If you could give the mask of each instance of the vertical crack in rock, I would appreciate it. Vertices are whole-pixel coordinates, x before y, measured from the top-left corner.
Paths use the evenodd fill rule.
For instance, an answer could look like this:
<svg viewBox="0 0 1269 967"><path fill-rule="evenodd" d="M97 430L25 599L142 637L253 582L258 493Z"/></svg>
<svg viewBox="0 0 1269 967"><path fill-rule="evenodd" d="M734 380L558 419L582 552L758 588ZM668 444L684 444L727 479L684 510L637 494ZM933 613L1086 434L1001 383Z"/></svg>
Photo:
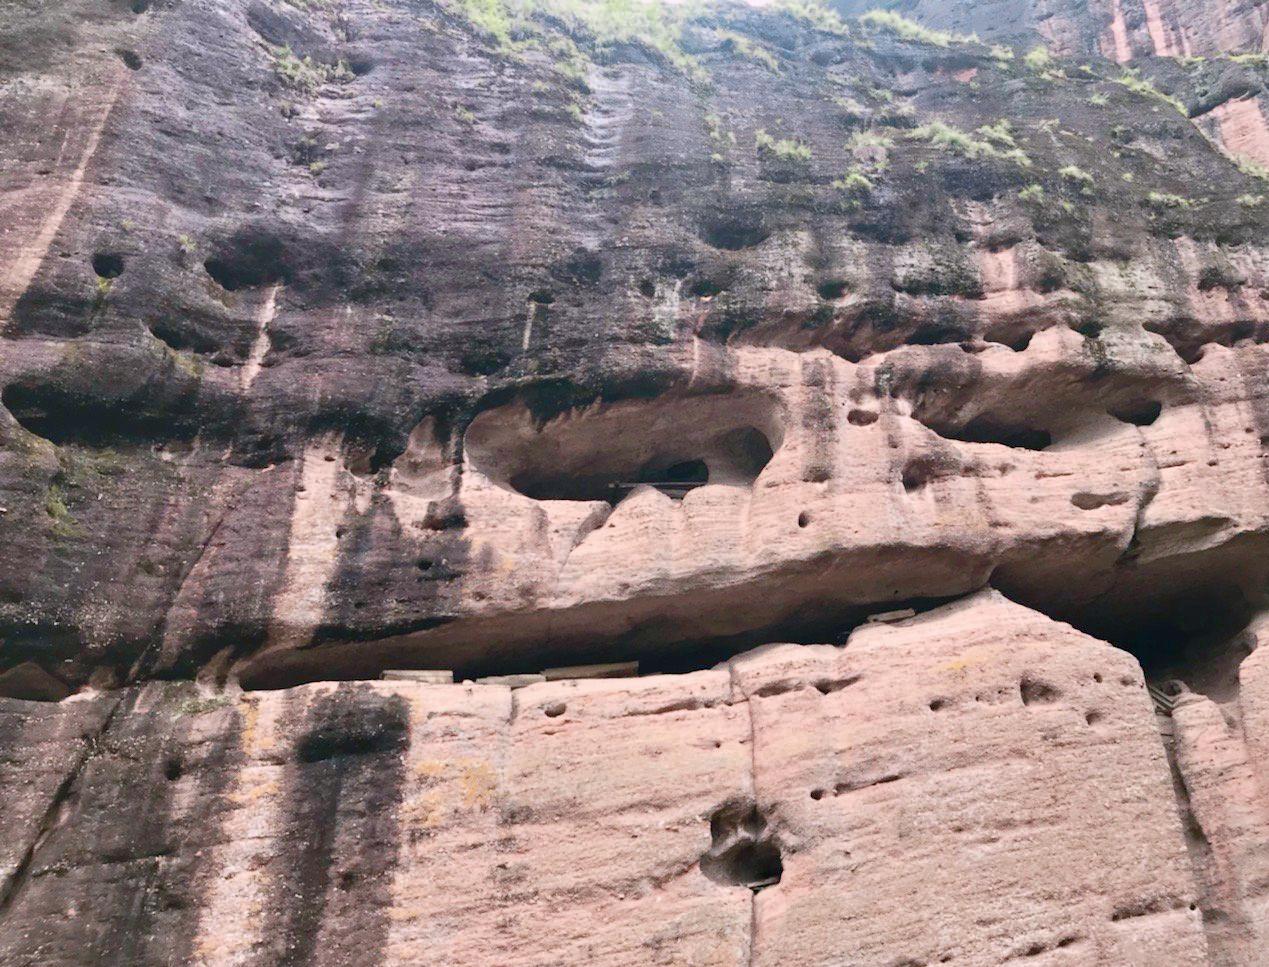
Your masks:
<svg viewBox="0 0 1269 967"><path fill-rule="evenodd" d="M222 527L229 519L236 500L231 499L220 506L215 522L208 530L205 538L176 584L164 613L160 629L148 646L139 653L128 673L128 682L137 682L153 672L156 665L172 658L178 647L178 636L171 625L183 592L207 555ZM208 502L214 511L218 503L219 486Z"/></svg>
<svg viewBox="0 0 1269 967"><path fill-rule="evenodd" d="M736 797L719 806L710 817L711 846L699 861L700 872L713 882L726 886L742 886L750 889L749 928L747 962L750 967L756 962L759 926L757 898L759 892L780 882L783 874L783 861L775 831L759 806L756 782L756 724L754 720L752 702L746 698L743 702L748 719L750 743L748 795ZM734 678L731 685L734 694Z"/></svg>
<svg viewBox="0 0 1269 967"><path fill-rule="evenodd" d="M1162 477L1157 457L1142 431L1138 430L1142 455L1148 471L1148 477L1144 480L1138 501L1130 539L1123 552L1121 560L1129 560L1141 553L1140 536L1143 530L1148 509L1158 494L1162 484Z"/></svg>
<svg viewBox="0 0 1269 967"><path fill-rule="evenodd" d="M1213 923L1226 919L1226 912L1212 907L1215 891L1210 873L1213 861L1213 852L1209 841L1192 807L1189 792L1177 758L1173 720L1160 718L1160 738L1169 769L1176 806L1184 835L1185 845L1198 892L1202 926L1213 963L1223 963L1216 953L1221 947L1221 938L1213 928Z"/></svg>
<svg viewBox="0 0 1269 967"><path fill-rule="evenodd" d="M4 919L28 883L37 853L63 819L64 810L88 764L99 752L100 742L110 727L123 701L123 694L114 698L98 729L82 738L83 747L80 755L68 771L51 798L42 820L30 844L0 893L0 922Z"/></svg>

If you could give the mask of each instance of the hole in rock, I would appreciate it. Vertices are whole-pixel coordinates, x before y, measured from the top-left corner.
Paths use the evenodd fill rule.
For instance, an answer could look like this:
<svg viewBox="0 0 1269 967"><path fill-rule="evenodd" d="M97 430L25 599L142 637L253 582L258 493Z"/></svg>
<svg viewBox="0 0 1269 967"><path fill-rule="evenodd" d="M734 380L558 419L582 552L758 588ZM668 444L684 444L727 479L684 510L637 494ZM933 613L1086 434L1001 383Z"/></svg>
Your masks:
<svg viewBox="0 0 1269 967"><path fill-rule="evenodd" d="M1184 682L1188 688L1221 703L1238 695L1238 666L1251 651L1252 638L1245 630L1257 612L1251 592L1258 594L1266 578L1266 548L1262 539L1235 540L1209 549L1124 559L1107 569L1092 566L1086 557L1077 562L1052 560L997 569L991 583L1012 600L1070 624L1081 631L1131 653L1139 661L1146 681L1160 686L1172 678ZM1147 531L1143 549L1148 555L1159 541L1185 540L1186 529L1164 527L1156 538ZM1139 687L1134 676L1116 676L1125 687ZM1112 681L1100 672L1092 673L1093 681Z"/></svg>
<svg viewBox="0 0 1269 967"><path fill-rule="evenodd" d="M288 258L284 246L279 239L263 233L247 232L238 234L204 262L204 268L212 279L222 288L229 291L260 287L285 282L290 273Z"/></svg>
<svg viewBox="0 0 1269 967"><path fill-rule="evenodd" d="M971 338L973 334L965 329L952 326L938 325L920 326L912 333L907 342L912 345L924 345L928 346L960 343Z"/></svg>
<svg viewBox="0 0 1269 967"><path fill-rule="evenodd" d="M930 426L934 431L945 438L970 443L994 443L1016 448L1040 451L1051 445L1053 436L1047 430L1022 424L1004 422L988 416L978 416L956 430L945 426Z"/></svg>
<svg viewBox="0 0 1269 967"><path fill-rule="evenodd" d="M811 517L809 513L805 511L799 514L797 521L799 528L805 528L811 523Z"/></svg>
<svg viewBox="0 0 1269 967"><path fill-rule="evenodd" d="M72 690L61 680L33 661L20 661L19 663L0 672L0 697L18 699L26 701L58 702L68 697ZM85 734L81 737L87 741L89 736Z"/></svg>
<svg viewBox="0 0 1269 967"><path fill-rule="evenodd" d="M568 258L553 265L550 270L552 276L562 282L574 285L593 285L599 281L603 273L603 261L599 253L585 248L576 248Z"/></svg>
<svg viewBox="0 0 1269 967"><path fill-rule="evenodd" d="M1105 328L1103 324L1093 321L1087 321L1074 327L1075 331L1087 339L1096 339L1100 337Z"/></svg>
<svg viewBox="0 0 1269 967"><path fill-rule="evenodd" d="M821 283L817 288L817 293L822 300L829 301L835 301L843 298L848 289L849 285L847 282L839 280L832 280Z"/></svg>
<svg viewBox="0 0 1269 967"><path fill-rule="evenodd" d="M656 293L656 285L651 279L643 279L638 285L638 290L643 297L648 298L653 298Z"/></svg>
<svg viewBox="0 0 1269 967"><path fill-rule="evenodd" d="M1133 653L1140 662L1147 681L1163 683L1174 680L1217 701L1229 700L1238 693L1238 666L1252 651L1252 644L1243 632L1256 611L1246 595L1236 584L1222 582L1175 589L1166 598L1144 603L1141 612L1106 615L1105 638Z"/></svg>
<svg viewBox="0 0 1269 967"><path fill-rule="evenodd" d="M182 319L159 319L148 326L151 334L174 350L188 350L206 354L216 352L220 347L216 341Z"/></svg>
<svg viewBox="0 0 1269 967"><path fill-rule="evenodd" d="M1070 499L1072 504L1082 510L1091 510L1106 506L1116 506L1126 503L1131 497L1126 493L1117 491L1109 494L1098 494L1086 492L1076 492Z"/></svg>
<svg viewBox="0 0 1269 967"><path fill-rule="evenodd" d="M702 277L691 281L687 287L688 294L694 298L712 298L724 291L724 286L718 281L706 277Z"/></svg>
<svg viewBox="0 0 1269 967"><path fill-rule="evenodd" d="M1111 407L1108 411L1114 418L1123 422L1138 426L1147 426L1153 424L1161 414L1162 403L1148 399L1129 402L1115 407Z"/></svg>
<svg viewBox="0 0 1269 967"><path fill-rule="evenodd" d="M779 883L783 870L780 850L764 817L753 802L730 802L716 810L710 821L712 845L700 860L701 871L713 882L733 886L745 886L755 891Z"/></svg>
<svg viewBox="0 0 1269 967"><path fill-rule="evenodd" d="M1051 704L1057 701L1061 696L1061 692L1055 687L1046 682L1028 677L1024 677L1020 683L1020 693L1024 705Z"/></svg>
<svg viewBox="0 0 1269 967"><path fill-rule="evenodd" d="M494 481L536 500L603 500L615 505L634 489L647 484L676 499L705 483L748 487L770 461L783 433L775 402L758 394L735 393L693 397L672 396L598 404L565 412L544 423L536 422L525 405L514 404L482 413L469 425L464 448L471 465Z"/></svg>
<svg viewBox="0 0 1269 967"><path fill-rule="evenodd" d="M879 418L877 412L856 408L850 410L847 415L847 420L851 425L860 426L866 426L875 423Z"/></svg>
<svg viewBox="0 0 1269 967"><path fill-rule="evenodd" d="M119 401L66 391L57 386L18 384L7 385L0 395L0 400L24 429L55 444L77 443L89 446L121 446L155 440L189 439L195 432L191 413L172 406L164 406L161 400L139 399Z"/></svg>
<svg viewBox="0 0 1269 967"><path fill-rule="evenodd" d="M117 53L126 66L131 70L135 71L140 69L143 65L141 57L136 52L126 49L120 49Z"/></svg>
<svg viewBox="0 0 1269 967"><path fill-rule="evenodd" d="M175 781L180 779L183 774L183 766L181 761L177 758L172 757L167 760L164 767L164 772L165 778L169 781Z"/></svg>
<svg viewBox="0 0 1269 967"><path fill-rule="evenodd" d="M552 292L543 289L541 290L536 290L529 295L529 301L539 305L550 305L555 302L555 298Z"/></svg>
<svg viewBox="0 0 1269 967"><path fill-rule="evenodd" d="M760 212L754 210L735 212L721 215L705 222L701 230L701 238L708 244L718 249L737 250L758 246L769 237L770 232Z"/></svg>
<svg viewBox="0 0 1269 967"><path fill-rule="evenodd" d="M95 273L101 279L114 279L120 276L124 269L124 261L123 256L115 253L97 253L92 258L92 266Z"/></svg>
<svg viewBox="0 0 1269 967"><path fill-rule="evenodd" d="M907 460L901 474L901 481L905 491L911 493L938 479L954 476L960 471L960 463L955 454L934 450L915 454Z"/></svg>

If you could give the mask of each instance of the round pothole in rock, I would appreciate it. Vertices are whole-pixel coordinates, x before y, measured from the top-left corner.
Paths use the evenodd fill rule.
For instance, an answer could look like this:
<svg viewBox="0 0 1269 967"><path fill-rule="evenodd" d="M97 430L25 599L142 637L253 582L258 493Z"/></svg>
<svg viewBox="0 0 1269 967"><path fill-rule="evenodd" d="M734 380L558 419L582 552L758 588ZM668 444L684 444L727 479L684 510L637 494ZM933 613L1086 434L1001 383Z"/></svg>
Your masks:
<svg viewBox="0 0 1269 967"><path fill-rule="evenodd" d="M96 253L92 259L92 266L95 273L99 278L111 280L116 278L122 274L124 269L124 260L122 255L115 253Z"/></svg>
<svg viewBox="0 0 1269 967"><path fill-rule="evenodd" d="M711 847L700 859L700 869L711 881L727 886L743 886L755 891L780 883L783 871L783 864L779 847L765 818L753 802L728 802L711 816Z"/></svg>

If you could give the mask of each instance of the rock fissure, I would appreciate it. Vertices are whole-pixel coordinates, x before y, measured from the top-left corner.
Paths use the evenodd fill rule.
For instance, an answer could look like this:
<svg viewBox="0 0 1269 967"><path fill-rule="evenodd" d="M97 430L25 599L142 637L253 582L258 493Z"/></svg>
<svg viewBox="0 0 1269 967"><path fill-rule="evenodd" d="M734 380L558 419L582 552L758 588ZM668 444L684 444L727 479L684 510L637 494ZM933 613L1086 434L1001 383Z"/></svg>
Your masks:
<svg viewBox="0 0 1269 967"><path fill-rule="evenodd" d="M36 858L40 848L63 819L67 804L74 793L86 767L99 752L100 742L111 726L117 712L125 702L126 696L121 694L113 699L110 708L94 731L81 739L82 751L66 771L65 776L52 793L42 819L34 830L29 844L0 890L0 923L4 920L31 877Z"/></svg>

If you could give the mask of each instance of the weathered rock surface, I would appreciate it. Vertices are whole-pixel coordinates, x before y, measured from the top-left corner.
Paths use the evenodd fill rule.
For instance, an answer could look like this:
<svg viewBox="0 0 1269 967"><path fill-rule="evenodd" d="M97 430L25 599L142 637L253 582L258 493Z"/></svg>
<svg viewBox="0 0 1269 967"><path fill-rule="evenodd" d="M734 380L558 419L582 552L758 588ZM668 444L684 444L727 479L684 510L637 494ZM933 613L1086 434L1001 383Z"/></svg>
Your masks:
<svg viewBox="0 0 1269 967"><path fill-rule="evenodd" d="M1269 597L1269 67L1263 2L917 0L857 21L873 4L789 5L605 18L537 0L518 18L499 0L65 0L0 8L0 738L0 964L901 965L1029 963L1259 965L1269 942L1269 674L1262 669ZM560 666L637 661L644 677L560 680ZM410 670L456 675L454 685L410 681Z"/></svg>
<svg viewBox="0 0 1269 967"><path fill-rule="evenodd" d="M2 963L127 963L790 964L997 963L1036 956L1053 963L1156 964L1163 949L1172 964L1253 963L1264 921L1246 889L1259 878L1262 853L1232 818L1209 814L1206 799L1232 807L1213 782L1255 784L1252 771L1213 780L1212 743L1237 744L1221 720L1202 726L1180 705L1178 770L1190 787L1195 811L1179 815L1153 707L1132 656L988 592L899 623L864 626L843 647L778 645L747 654L716 670L640 679L542 683L525 688L397 682L331 683L202 699L190 685L162 684L48 706L7 700L7 715L28 715L25 733L6 735L6 750L38 749L47 761L5 757L5 789L29 787L42 821L13 827L26 860L6 866ZM1182 821L1210 836L1211 852L1188 852Z"/></svg>

